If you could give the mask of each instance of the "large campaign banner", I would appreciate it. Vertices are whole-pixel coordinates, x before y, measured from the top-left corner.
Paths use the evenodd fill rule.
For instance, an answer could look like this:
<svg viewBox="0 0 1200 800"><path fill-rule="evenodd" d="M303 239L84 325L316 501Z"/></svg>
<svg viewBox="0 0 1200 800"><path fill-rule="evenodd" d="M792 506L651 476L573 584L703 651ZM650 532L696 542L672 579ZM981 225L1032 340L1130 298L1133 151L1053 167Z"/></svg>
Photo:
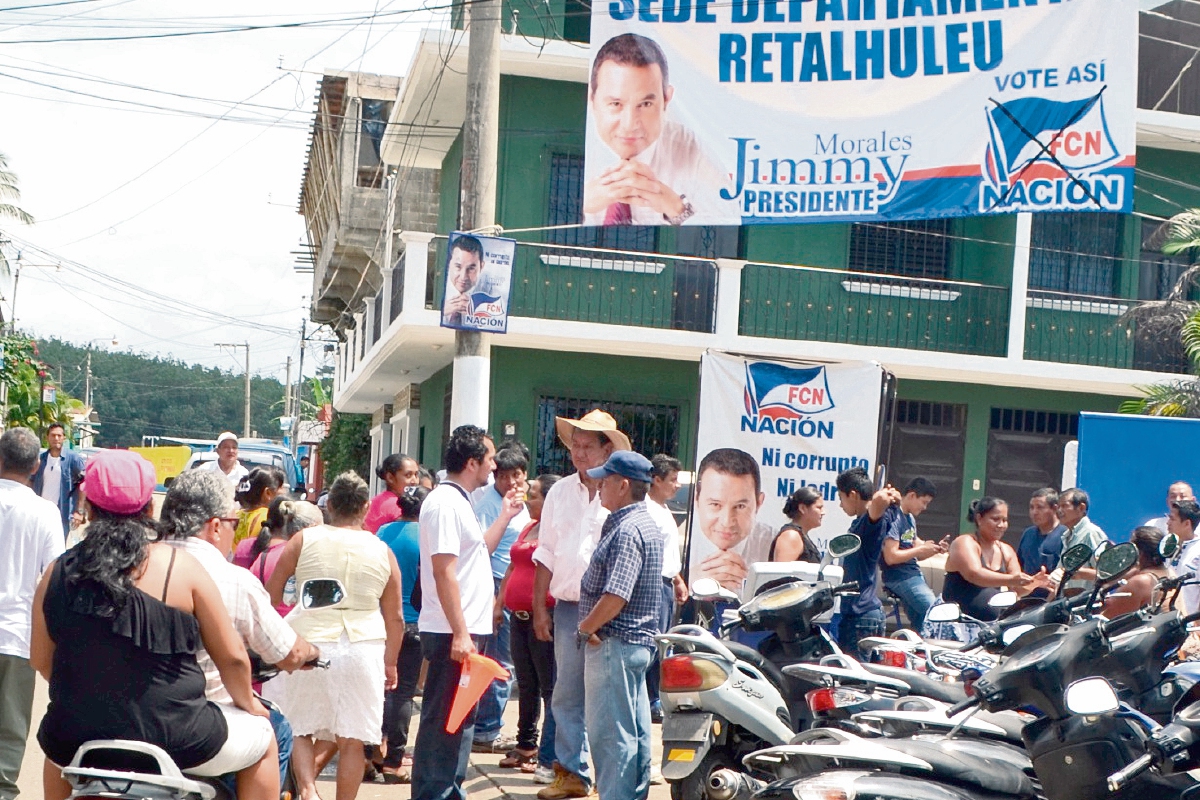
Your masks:
<svg viewBox="0 0 1200 800"><path fill-rule="evenodd" d="M481 331L503 334L507 332L509 302L516 243L513 239L454 232L449 235L445 268L445 282L441 313L441 326L455 329Z"/></svg>
<svg viewBox="0 0 1200 800"><path fill-rule="evenodd" d="M723 225L847 221L876 221L1053 211L1132 211L1136 136L1138 2L1134 0L599 0L593 3L583 222L589 225Z"/></svg>
<svg viewBox="0 0 1200 800"><path fill-rule="evenodd" d="M822 548L827 540L848 530L851 520L839 507L835 479L840 472L859 465L874 477L884 370L876 363L807 364L800 362L762 360L708 351L702 357L694 500L689 540L689 580L711 576L733 591L743 590L739 577L754 563L767 561L772 542L787 518L782 511L786 500L796 490L810 486L819 493L825 514L822 525L811 536Z"/></svg>

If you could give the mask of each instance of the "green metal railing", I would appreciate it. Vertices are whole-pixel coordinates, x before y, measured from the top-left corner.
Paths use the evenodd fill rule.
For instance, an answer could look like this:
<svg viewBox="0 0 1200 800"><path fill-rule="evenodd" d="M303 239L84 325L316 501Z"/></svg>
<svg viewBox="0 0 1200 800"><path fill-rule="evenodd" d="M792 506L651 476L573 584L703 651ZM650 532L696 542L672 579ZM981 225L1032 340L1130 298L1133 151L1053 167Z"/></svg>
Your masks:
<svg viewBox="0 0 1200 800"><path fill-rule="evenodd" d="M508 312L513 316L692 331L711 333L714 329L716 286L716 264L710 260L546 244L518 242ZM444 274L446 239L438 239L433 244L434 254L429 307L439 308L445 291Z"/></svg>
<svg viewBox="0 0 1200 800"><path fill-rule="evenodd" d="M1003 357L1006 351L1009 313L1009 290L1000 286L823 269L764 264L747 264L743 271L739 330L742 335L771 338L820 341Z"/></svg>

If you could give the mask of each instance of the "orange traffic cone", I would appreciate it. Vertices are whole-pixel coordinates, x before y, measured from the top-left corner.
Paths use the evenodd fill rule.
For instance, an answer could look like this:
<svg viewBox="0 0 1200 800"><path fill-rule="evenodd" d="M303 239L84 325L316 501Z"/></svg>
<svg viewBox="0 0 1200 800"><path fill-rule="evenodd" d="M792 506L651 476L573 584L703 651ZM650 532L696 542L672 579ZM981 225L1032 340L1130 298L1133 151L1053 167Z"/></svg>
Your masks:
<svg viewBox="0 0 1200 800"><path fill-rule="evenodd" d="M495 679L508 680L509 672L494 660L480 654L472 654L463 662L460 680L445 728L447 733L452 734L457 732L465 718L475 706L484 692Z"/></svg>

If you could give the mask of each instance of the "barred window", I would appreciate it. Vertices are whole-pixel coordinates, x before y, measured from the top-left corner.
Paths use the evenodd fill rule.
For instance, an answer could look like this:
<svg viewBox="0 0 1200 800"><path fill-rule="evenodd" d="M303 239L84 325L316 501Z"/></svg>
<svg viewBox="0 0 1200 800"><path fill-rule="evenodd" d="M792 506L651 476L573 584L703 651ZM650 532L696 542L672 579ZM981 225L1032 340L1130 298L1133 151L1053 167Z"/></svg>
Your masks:
<svg viewBox="0 0 1200 800"><path fill-rule="evenodd" d="M1122 241L1123 218L1120 214L1093 212L1059 212L1034 215L1031 242L1029 288L1074 294L1105 297L1116 297L1117 265L1123 254Z"/></svg>
<svg viewBox="0 0 1200 800"><path fill-rule="evenodd" d="M537 472L564 475L574 472L569 451L558 438L555 420L558 416L579 419L593 409L601 409L614 416L619 430L629 436L634 451L648 455L663 453L678 457L680 426L680 410L678 405L618 402L606 400L556 396L541 396L538 403L536 445Z"/></svg>
<svg viewBox="0 0 1200 800"><path fill-rule="evenodd" d="M851 229L849 270L921 278L946 279L949 271L951 222L945 219L936 219L887 223L854 224Z"/></svg>

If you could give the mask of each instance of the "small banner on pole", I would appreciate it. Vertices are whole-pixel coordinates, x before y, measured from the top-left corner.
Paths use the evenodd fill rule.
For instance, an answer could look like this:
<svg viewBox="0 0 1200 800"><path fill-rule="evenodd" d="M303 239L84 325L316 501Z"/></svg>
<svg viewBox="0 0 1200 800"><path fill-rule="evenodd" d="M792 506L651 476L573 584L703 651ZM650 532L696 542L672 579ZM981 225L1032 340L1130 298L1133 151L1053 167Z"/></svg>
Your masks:
<svg viewBox="0 0 1200 800"><path fill-rule="evenodd" d="M503 334L507 332L508 314L516 241L512 239L482 236L468 233L454 232L449 237L445 270L445 286L441 312L441 327Z"/></svg>

